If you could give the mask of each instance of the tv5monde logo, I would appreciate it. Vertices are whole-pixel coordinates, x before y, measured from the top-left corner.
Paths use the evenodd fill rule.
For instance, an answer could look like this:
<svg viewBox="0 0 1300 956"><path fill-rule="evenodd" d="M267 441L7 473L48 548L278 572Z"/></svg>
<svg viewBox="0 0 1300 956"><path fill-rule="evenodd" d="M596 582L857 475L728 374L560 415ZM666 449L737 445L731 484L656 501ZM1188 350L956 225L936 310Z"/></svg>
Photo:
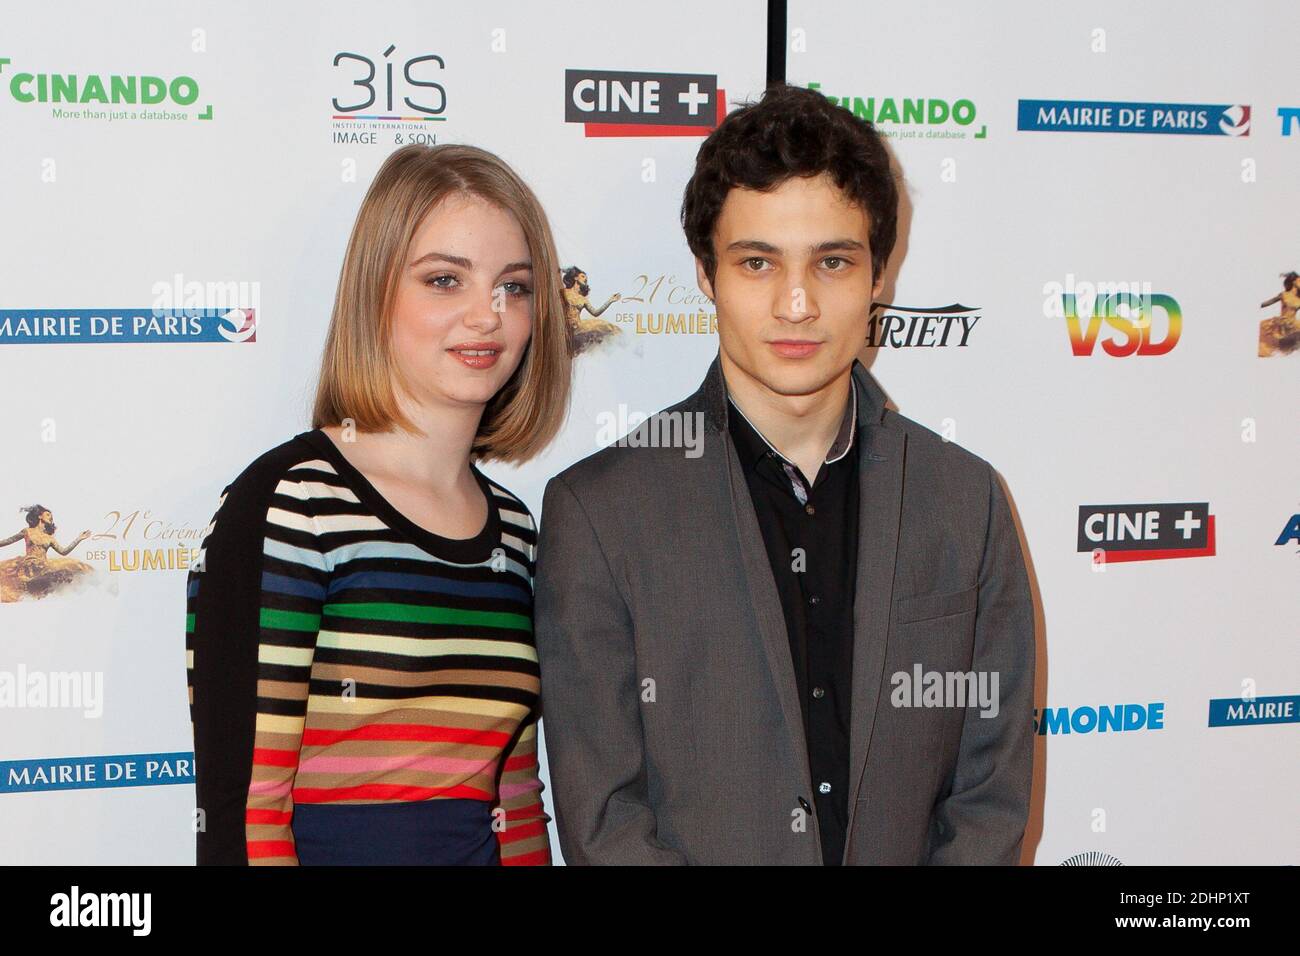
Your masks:
<svg viewBox="0 0 1300 956"><path fill-rule="evenodd" d="M1172 296L1153 292L1150 282L1075 282L1073 274L1068 274L1064 283L1053 281L1044 284L1044 313L1048 318L1064 319L1072 353L1078 357L1092 357L1099 343L1103 352L1112 357L1167 355L1177 344L1182 332L1182 314L1180 305Z"/></svg>

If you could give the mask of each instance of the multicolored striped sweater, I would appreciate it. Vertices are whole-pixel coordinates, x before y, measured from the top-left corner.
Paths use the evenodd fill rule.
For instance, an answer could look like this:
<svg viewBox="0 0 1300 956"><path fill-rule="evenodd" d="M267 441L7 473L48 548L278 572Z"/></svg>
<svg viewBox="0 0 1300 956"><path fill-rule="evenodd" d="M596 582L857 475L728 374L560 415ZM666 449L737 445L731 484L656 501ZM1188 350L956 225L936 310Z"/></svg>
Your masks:
<svg viewBox="0 0 1300 956"><path fill-rule="evenodd" d="M488 801L502 865L551 863L537 759L537 724L540 683L531 619L536 529L526 505L475 469L489 502L489 519L477 538L458 540L433 535L398 512L319 429L298 435L258 458L223 491L187 583L186 647L190 710L195 749L199 863L297 864L292 823L295 804L372 804L449 799Z"/></svg>

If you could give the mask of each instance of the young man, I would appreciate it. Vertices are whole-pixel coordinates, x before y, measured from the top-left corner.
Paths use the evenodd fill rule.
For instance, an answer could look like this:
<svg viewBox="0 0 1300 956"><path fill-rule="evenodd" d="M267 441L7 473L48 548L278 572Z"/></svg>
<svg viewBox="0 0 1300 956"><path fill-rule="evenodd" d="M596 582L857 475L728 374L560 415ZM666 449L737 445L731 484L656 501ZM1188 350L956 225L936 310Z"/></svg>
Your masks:
<svg viewBox="0 0 1300 956"><path fill-rule="evenodd" d="M1017 863L1026 822L1031 782L1034 616L1022 552L1004 493L989 463L889 409L874 377L856 360L896 233L897 192L885 148L873 128L817 93L786 86L730 114L701 147L681 213L702 289L717 305L720 350L698 392L640 427L641 434L574 465L548 483L543 505L535 604L545 734L561 848L568 863L678 864ZM703 451L662 446L685 414L703 422Z"/></svg>

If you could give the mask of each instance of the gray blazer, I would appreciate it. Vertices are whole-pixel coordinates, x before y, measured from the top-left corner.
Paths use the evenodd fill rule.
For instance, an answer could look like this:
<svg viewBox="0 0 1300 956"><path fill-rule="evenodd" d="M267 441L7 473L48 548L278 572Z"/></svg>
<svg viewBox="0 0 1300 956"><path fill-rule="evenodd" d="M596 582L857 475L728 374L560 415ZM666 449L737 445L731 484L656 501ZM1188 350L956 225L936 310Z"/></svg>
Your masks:
<svg viewBox="0 0 1300 956"><path fill-rule="evenodd" d="M728 434L725 383L716 357L699 391L631 432L626 447L607 447L555 476L544 490L534 607L545 735L557 828L565 861L573 864L822 864L802 716L782 608L741 465ZM886 407L884 392L864 366L854 362L859 407L860 535L854 617L848 828L844 864L1015 864L1018 860L1030 799L1035 642L1033 606L1020 542L1003 489L989 463ZM930 673L981 672L998 706L923 706ZM681 447L630 447L664 437L684 412L703 425L703 453L691 458Z"/></svg>

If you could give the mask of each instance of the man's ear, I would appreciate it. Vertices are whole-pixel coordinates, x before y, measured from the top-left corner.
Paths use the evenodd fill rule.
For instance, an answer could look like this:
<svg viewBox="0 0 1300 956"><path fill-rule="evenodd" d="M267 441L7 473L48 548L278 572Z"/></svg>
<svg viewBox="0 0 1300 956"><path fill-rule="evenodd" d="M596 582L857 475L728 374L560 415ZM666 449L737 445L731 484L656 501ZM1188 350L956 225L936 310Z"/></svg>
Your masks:
<svg viewBox="0 0 1300 956"><path fill-rule="evenodd" d="M873 304L878 301L882 293L885 280L885 275L883 269L879 276L875 281L872 288L872 300Z"/></svg>
<svg viewBox="0 0 1300 956"><path fill-rule="evenodd" d="M697 256L696 261L697 284L711 302L715 301L714 292L705 272L704 266L701 260Z"/></svg>

